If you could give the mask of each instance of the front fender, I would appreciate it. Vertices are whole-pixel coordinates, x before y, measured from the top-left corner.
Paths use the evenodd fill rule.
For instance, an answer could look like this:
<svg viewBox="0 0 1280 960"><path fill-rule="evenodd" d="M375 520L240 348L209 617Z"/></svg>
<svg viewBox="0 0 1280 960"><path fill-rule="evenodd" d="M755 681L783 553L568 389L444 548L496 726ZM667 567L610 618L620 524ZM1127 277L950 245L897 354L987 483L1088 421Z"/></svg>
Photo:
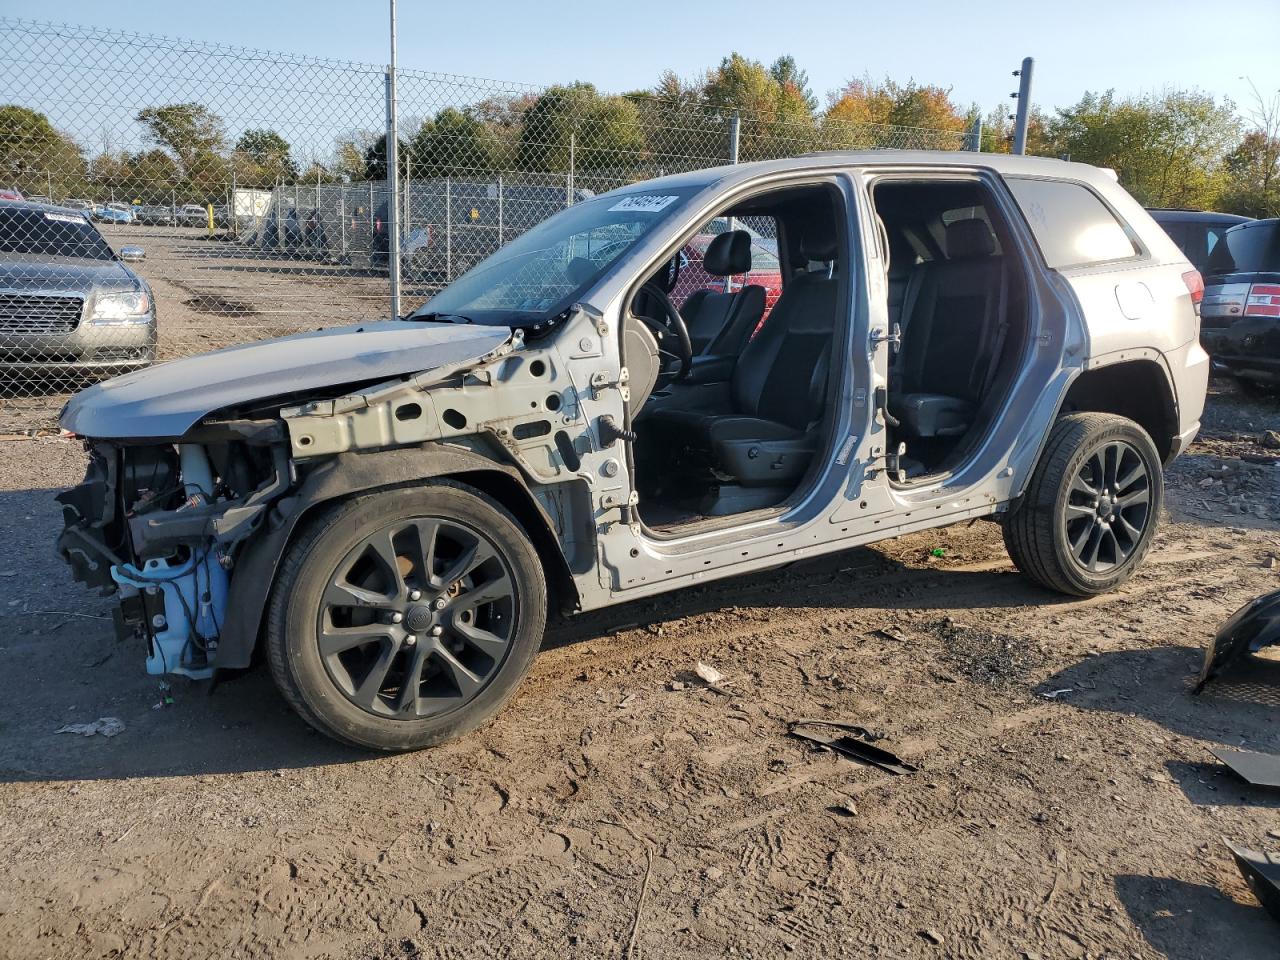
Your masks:
<svg viewBox="0 0 1280 960"><path fill-rule="evenodd" d="M295 529L307 514L326 503L375 489L391 487L449 475L482 472L505 474L527 490L519 470L465 448L430 442L418 447L339 454L312 467L298 490L278 502L265 528L246 542L239 555L229 587L226 612L213 665L217 668L235 669L249 667L257 643L262 617L281 559ZM531 494L529 498L550 530L551 521Z"/></svg>

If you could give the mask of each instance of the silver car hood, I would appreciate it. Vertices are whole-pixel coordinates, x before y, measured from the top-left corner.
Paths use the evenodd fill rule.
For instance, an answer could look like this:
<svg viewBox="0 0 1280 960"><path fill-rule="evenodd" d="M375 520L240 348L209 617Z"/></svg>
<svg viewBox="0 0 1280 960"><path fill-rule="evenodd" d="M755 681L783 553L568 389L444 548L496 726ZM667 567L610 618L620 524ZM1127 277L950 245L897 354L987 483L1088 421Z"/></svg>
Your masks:
<svg viewBox="0 0 1280 960"><path fill-rule="evenodd" d="M97 384L76 395L62 410L60 425L79 436L106 438L179 437L209 413L231 406L304 391L387 378L481 358L509 338L511 331L503 327L424 322L385 321L316 331L232 347L164 363Z"/></svg>

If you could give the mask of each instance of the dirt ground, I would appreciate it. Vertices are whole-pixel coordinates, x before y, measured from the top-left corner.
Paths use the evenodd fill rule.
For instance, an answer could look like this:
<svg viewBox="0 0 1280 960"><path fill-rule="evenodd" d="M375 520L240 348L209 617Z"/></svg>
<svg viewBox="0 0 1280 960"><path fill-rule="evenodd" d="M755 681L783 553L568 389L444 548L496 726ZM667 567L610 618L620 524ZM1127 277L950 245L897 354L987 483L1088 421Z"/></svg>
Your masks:
<svg viewBox="0 0 1280 960"><path fill-rule="evenodd" d="M1214 744L1280 750L1280 660L1190 696L1205 640L1235 607L1280 584L1280 474L1260 437L1280 425L1277 403L1247 402L1216 383L1203 439L1168 474L1168 518L1143 570L1116 594L1075 602L1035 588L1013 571L992 523L952 527L557 624L516 701L488 728L431 752L375 758L328 743L289 712L262 670L214 689L178 680L168 691L142 673L142 651L115 645L103 599L86 596L50 553L58 519L51 493L80 477L79 447L50 438L0 444L0 955L7 957L304 958L530 957L1273 958L1280 954L1280 927L1256 905L1221 841L1280 851L1280 796L1239 782L1207 753ZM897 778L787 737L790 720L832 718L868 726L921 771ZM98 717L119 717L126 729L111 739L54 732ZM691 673L700 660L726 674L719 693Z"/></svg>

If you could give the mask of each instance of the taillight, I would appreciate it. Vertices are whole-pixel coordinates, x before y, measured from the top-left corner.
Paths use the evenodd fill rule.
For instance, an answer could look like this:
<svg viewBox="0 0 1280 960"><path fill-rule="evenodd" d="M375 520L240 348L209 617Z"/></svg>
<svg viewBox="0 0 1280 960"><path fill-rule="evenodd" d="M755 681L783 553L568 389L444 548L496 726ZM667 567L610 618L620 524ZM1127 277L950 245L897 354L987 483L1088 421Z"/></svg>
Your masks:
<svg viewBox="0 0 1280 960"><path fill-rule="evenodd" d="M1280 284L1251 284L1243 311L1243 316L1280 317Z"/></svg>
<svg viewBox="0 0 1280 960"><path fill-rule="evenodd" d="M1200 305L1204 297L1205 288L1202 276L1198 271L1193 269L1182 274L1182 279L1187 288L1194 306L1198 315Z"/></svg>

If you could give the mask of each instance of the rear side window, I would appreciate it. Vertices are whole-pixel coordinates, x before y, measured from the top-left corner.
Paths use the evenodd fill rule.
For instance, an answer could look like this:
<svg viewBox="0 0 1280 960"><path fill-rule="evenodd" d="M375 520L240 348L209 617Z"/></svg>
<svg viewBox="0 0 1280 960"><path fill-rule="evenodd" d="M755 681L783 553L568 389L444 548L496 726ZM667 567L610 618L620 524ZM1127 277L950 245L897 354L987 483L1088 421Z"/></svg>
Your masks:
<svg viewBox="0 0 1280 960"><path fill-rule="evenodd" d="M1066 181L1010 177L1005 179L1028 221L1049 267L1059 269L1133 257L1140 252L1126 228L1092 191L1082 185Z"/></svg>
<svg viewBox="0 0 1280 960"><path fill-rule="evenodd" d="M1280 221L1267 221L1261 223L1238 226L1227 231L1210 256L1210 269L1216 273L1245 272L1280 272Z"/></svg>

